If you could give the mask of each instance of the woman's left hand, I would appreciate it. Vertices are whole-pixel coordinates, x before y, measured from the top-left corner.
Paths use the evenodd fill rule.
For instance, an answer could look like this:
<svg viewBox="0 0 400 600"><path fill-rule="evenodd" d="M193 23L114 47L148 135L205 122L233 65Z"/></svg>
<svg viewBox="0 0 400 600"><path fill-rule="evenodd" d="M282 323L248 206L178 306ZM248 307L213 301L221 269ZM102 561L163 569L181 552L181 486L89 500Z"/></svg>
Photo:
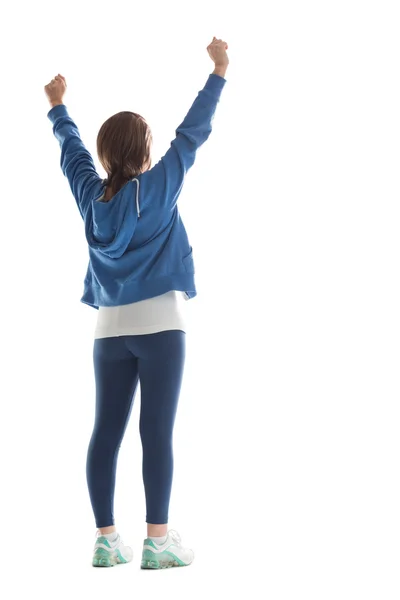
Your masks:
<svg viewBox="0 0 400 600"><path fill-rule="evenodd" d="M45 86L45 92L52 107L58 105L63 104L63 97L66 91L67 86L65 78L62 75L58 74L49 84Z"/></svg>

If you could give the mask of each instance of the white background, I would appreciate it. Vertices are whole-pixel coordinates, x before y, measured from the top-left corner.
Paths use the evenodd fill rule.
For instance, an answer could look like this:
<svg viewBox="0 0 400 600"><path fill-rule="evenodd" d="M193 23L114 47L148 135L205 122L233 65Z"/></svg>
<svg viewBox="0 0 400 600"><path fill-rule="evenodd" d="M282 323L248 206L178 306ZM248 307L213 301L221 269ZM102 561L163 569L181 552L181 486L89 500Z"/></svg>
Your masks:
<svg viewBox="0 0 400 600"><path fill-rule="evenodd" d="M9 585L7 599L35 596L43 599L136 597L193 598L259 597L275 600L398 599L400 546L399 427L400 292L399 279L399 170L400 150L399 23L396 1L359 1L177 2L113 2L22 2L3 13L1 122L2 208L1 328L2 586ZM116 111L131 110L142 113L151 125L155 139L153 163L161 157L213 67L205 49L214 35L227 40L231 64L210 140L202 147L182 193L179 207L195 251L198 297L188 303L187 365L175 433L175 476L169 523L197 553L191 568L151 573L139 570L141 546L145 531L137 400L120 454L116 495L116 522L124 540L133 546L136 558L130 566L101 570L90 567L95 531L85 480L86 451L94 419L93 334L97 312L79 302L88 260L83 224L59 164L60 150L53 134L43 87L59 72L69 83L65 103L98 167L95 142L100 125Z"/></svg>

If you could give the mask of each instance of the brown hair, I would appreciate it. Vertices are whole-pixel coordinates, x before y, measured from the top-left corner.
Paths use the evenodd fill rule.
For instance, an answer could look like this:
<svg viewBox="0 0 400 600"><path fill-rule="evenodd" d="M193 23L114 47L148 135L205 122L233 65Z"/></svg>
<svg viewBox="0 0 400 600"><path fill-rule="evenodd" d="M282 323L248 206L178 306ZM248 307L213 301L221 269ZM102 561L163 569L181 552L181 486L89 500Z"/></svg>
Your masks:
<svg viewBox="0 0 400 600"><path fill-rule="evenodd" d="M101 126L97 139L97 151L99 159L108 176L103 182L115 194L131 179L151 168L151 157L152 133L145 119L138 114L127 111L123 111L112 116Z"/></svg>

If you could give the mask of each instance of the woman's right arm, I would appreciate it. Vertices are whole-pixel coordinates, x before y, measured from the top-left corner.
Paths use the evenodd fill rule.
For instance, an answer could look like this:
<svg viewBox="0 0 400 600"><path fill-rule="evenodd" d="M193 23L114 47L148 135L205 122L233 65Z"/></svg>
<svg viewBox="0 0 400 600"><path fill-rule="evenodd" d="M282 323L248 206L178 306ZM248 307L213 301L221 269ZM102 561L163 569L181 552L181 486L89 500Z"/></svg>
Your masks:
<svg viewBox="0 0 400 600"><path fill-rule="evenodd" d="M212 130L212 123L222 90L226 83L225 77L229 62L226 52L227 47L226 43L215 39L207 49L215 64L215 69L208 79L204 88L199 92L197 97L182 123L176 130L176 136L167 152L151 171L159 182L163 184L162 198L159 197L164 207L173 210L176 204L181 191L186 173L194 164L197 150L208 138Z"/></svg>

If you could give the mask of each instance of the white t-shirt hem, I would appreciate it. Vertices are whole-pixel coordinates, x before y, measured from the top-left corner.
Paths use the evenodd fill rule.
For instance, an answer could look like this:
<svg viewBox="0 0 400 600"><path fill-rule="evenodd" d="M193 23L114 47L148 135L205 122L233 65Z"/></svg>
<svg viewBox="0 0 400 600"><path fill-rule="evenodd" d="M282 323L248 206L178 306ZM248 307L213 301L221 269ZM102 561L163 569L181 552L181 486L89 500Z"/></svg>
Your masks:
<svg viewBox="0 0 400 600"><path fill-rule="evenodd" d="M119 337L131 335L142 335L158 333L164 331L174 330L178 330L182 331L186 334L186 329L183 327L178 325L176 326L161 326L141 327L143 328L136 327L131 330L128 328L122 331L114 330L96 330L95 335L95 339L101 339L111 337Z"/></svg>

